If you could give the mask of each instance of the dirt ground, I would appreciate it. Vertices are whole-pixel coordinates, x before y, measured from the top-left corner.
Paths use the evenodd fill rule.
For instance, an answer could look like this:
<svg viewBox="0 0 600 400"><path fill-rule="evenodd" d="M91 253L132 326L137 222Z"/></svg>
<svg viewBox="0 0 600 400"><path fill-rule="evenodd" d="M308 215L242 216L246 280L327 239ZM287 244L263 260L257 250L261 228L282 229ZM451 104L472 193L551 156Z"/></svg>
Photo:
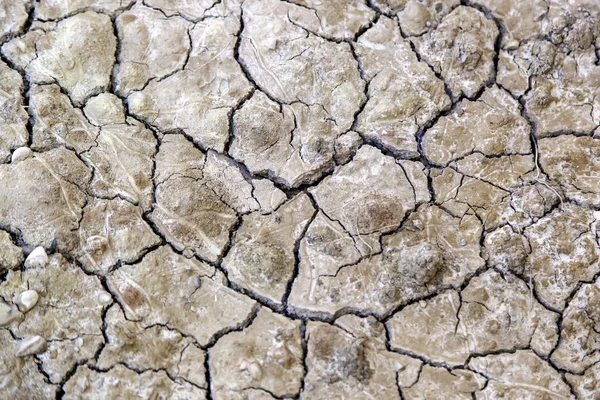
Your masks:
<svg viewBox="0 0 600 400"><path fill-rule="evenodd" d="M226 400L317 399L600 399L600 75L600 0L0 0L0 400L77 399L203 399Z"/></svg>

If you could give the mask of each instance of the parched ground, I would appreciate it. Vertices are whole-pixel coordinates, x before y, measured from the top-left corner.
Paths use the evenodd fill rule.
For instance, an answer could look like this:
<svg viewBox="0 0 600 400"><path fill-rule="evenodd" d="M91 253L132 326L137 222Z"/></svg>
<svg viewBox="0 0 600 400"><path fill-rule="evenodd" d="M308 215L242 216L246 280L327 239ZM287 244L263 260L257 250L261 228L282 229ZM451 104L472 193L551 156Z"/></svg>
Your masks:
<svg viewBox="0 0 600 400"><path fill-rule="evenodd" d="M591 0L0 0L0 399L206 399L223 400L304 399L600 399L600 75L600 1Z"/></svg>

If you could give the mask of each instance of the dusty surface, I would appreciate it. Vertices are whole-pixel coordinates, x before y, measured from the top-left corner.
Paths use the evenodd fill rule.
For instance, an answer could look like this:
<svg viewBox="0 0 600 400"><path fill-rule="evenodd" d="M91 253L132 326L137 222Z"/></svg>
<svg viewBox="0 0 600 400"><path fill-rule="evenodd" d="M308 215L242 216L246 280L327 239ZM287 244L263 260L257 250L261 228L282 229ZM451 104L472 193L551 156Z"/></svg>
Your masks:
<svg viewBox="0 0 600 400"><path fill-rule="evenodd" d="M251 400L294 399L600 399L600 103L600 2L585 0L0 0L0 399L179 399Z"/></svg>

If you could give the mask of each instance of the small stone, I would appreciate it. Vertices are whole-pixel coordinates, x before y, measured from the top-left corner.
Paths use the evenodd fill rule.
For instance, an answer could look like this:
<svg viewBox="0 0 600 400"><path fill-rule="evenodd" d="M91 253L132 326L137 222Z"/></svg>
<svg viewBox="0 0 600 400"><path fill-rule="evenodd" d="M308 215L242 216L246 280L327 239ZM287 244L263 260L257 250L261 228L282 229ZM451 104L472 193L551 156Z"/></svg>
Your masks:
<svg viewBox="0 0 600 400"><path fill-rule="evenodd" d="M112 298L108 293L102 292L98 297L98 302L101 304L108 304L111 302Z"/></svg>
<svg viewBox="0 0 600 400"><path fill-rule="evenodd" d="M11 158L11 162L15 163L24 160L28 158L32 155L32 152L30 148L26 147L18 147L13 153Z"/></svg>
<svg viewBox="0 0 600 400"><path fill-rule="evenodd" d="M18 357L22 357L39 354L44 352L47 348L47 341L43 337L35 335L26 338L21 341L17 351L15 355Z"/></svg>
<svg viewBox="0 0 600 400"><path fill-rule="evenodd" d="M28 256L25 261L25 268L40 268L45 266L48 264L49 260L48 256L44 248L38 245Z"/></svg>
<svg viewBox="0 0 600 400"><path fill-rule="evenodd" d="M513 39L506 42L505 46L504 44L504 49L509 50L516 50L519 46L519 41Z"/></svg>
<svg viewBox="0 0 600 400"><path fill-rule="evenodd" d="M35 307L39 300L39 294L34 290L28 290L20 294L17 304L21 312L26 313L34 307Z"/></svg>

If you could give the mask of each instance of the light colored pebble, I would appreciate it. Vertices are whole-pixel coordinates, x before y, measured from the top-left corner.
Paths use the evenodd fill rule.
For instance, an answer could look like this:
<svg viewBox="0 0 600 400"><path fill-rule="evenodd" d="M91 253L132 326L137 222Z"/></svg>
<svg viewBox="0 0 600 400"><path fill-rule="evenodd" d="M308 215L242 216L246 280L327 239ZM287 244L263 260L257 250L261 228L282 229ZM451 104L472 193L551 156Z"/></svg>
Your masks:
<svg viewBox="0 0 600 400"><path fill-rule="evenodd" d="M519 46L519 41L512 39L514 40L508 40L504 46L504 48L507 50L516 50Z"/></svg>
<svg viewBox="0 0 600 400"><path fill-rule="evenodd" d="M36 335L34 336L27 337L21 341L17 351L15 355L18 357L22 357L39 354L44 352L47 348L47 341L41 336Z"/></svg>
<svg viewBox="0 0 600 400"><path fill-rule="evenodd" d="M28 256L25 261L25 268L37 268L46 266L48 264L49 260L48 256L44 248L40 246L35 248Z"/></svg>
<svg viewBox="0 0 600 400"><path fill-rule="evenodd" d="M98 300L100 304L109 304L111 301L112 300L111 296L107 293L102 293L98 296Z"/></svg>
<svg viewBox="0 0 600 400"><path fill-rule="evenodd" d="M26 313L36 306L39 300L39 294L34 290L28 290L20 294L17 304L21 312Z"/></svg>
<svg viewBox="0 0 600 400"><path fill-rule="evenodd" d="M32 155L32 152L30 148L26 147L18 147L13 153L11 158L11 162L17 162L22 161L28 158Z"/></svg>

